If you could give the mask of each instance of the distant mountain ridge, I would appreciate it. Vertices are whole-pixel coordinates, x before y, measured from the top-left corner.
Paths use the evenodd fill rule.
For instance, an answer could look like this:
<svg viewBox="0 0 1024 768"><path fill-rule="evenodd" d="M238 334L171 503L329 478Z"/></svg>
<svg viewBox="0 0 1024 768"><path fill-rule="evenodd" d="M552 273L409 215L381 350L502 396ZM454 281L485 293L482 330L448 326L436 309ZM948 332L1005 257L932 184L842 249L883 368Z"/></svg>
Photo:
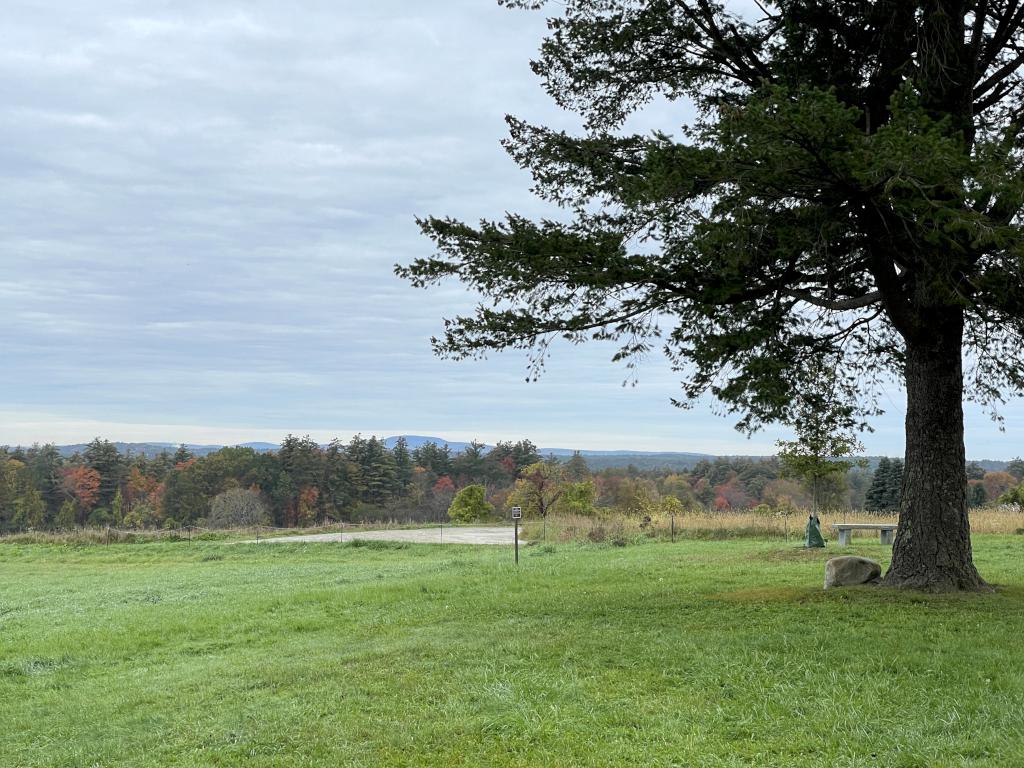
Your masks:
<svg viewBox="0 0 1024 768"><path fill-rule="evenodd" d="M675 469L681 471L691 469L702 460L713 461L718 458L764 459L770 456L732 454L722 455L694 452L620 450L594 450L582 449L578 452L585 458L592 470L598 470L632 465L641 470L660 469ZM399 440L404 437L410 451L429 443L448 445L453 454L464 451L472 443L463 441L450 441L435 436L413 435L395 435L384 439L385 446L392 450ZM144 455L150 458L164 452L174 452L180 444L167 442L113 442L121 454ZM194 444L188 443L184 446L196 456L205 456L226 446L217 444ZM271 452L279 449L279 444L266 442L248 442L235 445L252 449L258 452ZM575 448L537 448L541 456L570 457L575 453ZM1003 460L975 460L986 471L1004 471L1008 462ZM61 456L70 457L85 450L87 443L57 446ZM880 456L865 457L869 470L877 466ZM485 444L485 451L494 447Z"/></svg>
<svg viewBox="0 0 1024 768"><path fill-rule="evenodd" d="M151 442L126 442L114 441L113 445L124 455L145 455L152 458L164 452L174 453L181 444L175 443ZM184 444L186 448L196 456L204 456L222 449L225 445L199 444ZM278 444L262 442L239 443L237 447L248 447L258 452L267 452L274 451L280 448ZM74 444L57 446L58 452L66 458L82 452L87 448L87 443Z"/></svg>

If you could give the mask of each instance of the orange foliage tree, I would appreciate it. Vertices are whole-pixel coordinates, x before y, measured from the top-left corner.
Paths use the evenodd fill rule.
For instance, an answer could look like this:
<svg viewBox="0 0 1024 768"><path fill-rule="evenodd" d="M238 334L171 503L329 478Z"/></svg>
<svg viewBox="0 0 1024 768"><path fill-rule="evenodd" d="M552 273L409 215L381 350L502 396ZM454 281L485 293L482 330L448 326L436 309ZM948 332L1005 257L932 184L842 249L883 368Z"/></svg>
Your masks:
<svg viewBox="0 0 1024 768"><path fill-rule="evenodd" d="M96 504L98 498L101 479L100 473L90 467L77 466L64 469L63 473L62 484L65 493L76 502L80 523Z"/></svg>

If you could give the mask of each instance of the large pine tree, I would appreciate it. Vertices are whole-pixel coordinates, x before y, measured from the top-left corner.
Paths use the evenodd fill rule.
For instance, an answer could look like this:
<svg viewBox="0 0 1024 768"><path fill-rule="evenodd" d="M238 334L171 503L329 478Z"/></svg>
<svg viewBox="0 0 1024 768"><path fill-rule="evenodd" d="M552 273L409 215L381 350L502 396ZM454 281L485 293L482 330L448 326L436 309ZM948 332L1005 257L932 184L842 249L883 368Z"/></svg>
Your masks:
<svg viewBox="0 0 1024 768"><path fill-rule="evenodd" d="M872 480L865 496L865 510L876 512L887 509L887 501L886 492L892 472L890 458L882 457L872 476Z"/></svg>
<svg viewBox="0 0 1024 768"><path fill-rule="evenodd" d="M397 270L418 286L456 277L485 296L475 316L451 319L435 348L457 358L494 348L531 347L541 359L552 337L618 339L627 359L660 344L682 373L686 400L709 392L743 415L742 427L791 417L795 395L809 386L824 364L834 372L833 395L853 417L870 417L879 380L900 376L907 392L906 459L900 521L886 584L940 590L978 589L985 585L973 564L966 505L962 402L966 394L988 404L1024 387L1024 262L1021 239L1024 3L1019 0L765 0L757 17L741 16L710 0L564 0L533 67L558 105L583 115L586 129L576 136L510 118L509 153L534 175L537 194L567 209L559 221L530 221L518 216L472 226L446 218L421 221L439 253ZM682 129L654 135L630 135L622 129L627 116L660 96L693 101L700 116ZM507 5L540 8L544 0L506 0Z"/></svg>

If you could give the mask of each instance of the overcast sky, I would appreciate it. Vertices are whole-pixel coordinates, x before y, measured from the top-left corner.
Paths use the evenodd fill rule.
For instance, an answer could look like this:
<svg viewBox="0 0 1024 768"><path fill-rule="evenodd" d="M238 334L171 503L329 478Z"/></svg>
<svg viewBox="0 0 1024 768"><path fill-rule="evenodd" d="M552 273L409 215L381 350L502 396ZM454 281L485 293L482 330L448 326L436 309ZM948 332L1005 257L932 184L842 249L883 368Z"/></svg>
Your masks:
<svg viewBox="0 0 1024 768"><path fill-rule="evenodd" d="M0 42L0 173L3 177L0 225L0 444L92 439L227 442L279 439L288 432L346 439L352 434L435 434L451 439L531 439L547 447L772 453L776 431L747 440L705 403L685 412L669 405L678 385L664 360L649 359L633 388L607 346L558 347L542 381L526 385L524 356L510 352L482 362L450 362L432 357L428 338L441 328L441 318L471 305L472 297L456 286L423 293L394 278L391 267L431 252L412 220L425 213L476 218L541 211L528 192L529 180L500 149L505 113L572 128L577 121L553 108L527 65L545 31L541 14L502 10L491 0L398 1L309 0L300 4L254 0L83 0L66 4L5 0ZM1017 400L1005 407L1006 434L976 410L968 415L968 454L1003 459L1024 453L1024 409ZM902 454L902 397L895 389L866 446L871 453ZM684 106L662 107L643 119L670 130L688 119Z"/></svg>

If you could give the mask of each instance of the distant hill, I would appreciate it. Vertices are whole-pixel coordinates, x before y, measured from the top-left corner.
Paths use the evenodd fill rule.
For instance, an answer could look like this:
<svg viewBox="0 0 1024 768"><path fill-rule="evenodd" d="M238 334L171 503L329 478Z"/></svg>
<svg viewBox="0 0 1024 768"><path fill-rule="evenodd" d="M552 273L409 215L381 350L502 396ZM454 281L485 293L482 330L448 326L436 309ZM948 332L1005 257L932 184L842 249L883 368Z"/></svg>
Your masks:
<svg viewBox="0 0 1024 768"><path fill-rule="evenodd" d="M414 435L401 435L388 437L384 439L385 446L390 449L394 448L400 438L404 437L410 450L414 450L426 444L431 443L441 446L447 444L453 453L458 453L470 446L470 442L450 441L438 437ZM494 446L486 446L484 451L489 450Z"/></svg>
<svg viewBox="0 0 1024 768"><path fill-rule="evenodd" d="M136 443L114 442L115 447L124 455L143 455L152 458L164 452L174 453L180 445L175 443L154 443L148 442ZM219 445L185 444L186 448L196 456L204 456L217 451L225 446ZM60 454L65 457L69 457L84 451L87 446L84 442L79 444L65 445L57 447ZM260 452L268 452L277 450L278 444L261 442L242 443L238 447L248 447Z"/></svg>
<svg viewBox="0 0 1024 768"><path fill-rule="evenodd" d="M684 471L691 469L702 460L712 461L720 457L712 454L688 452L617 450L579 450L592 470L632 466L640 470L666 469ZM404 437L411 451L427 443L448 445L454 455L466 449L471 443L460 441L448 441L441 437L417 435L395 436L385 437L384 442L389 449L393 449L400 437ZM174 452L179 444L160 442L144 442L138 443L114 442L121 454L144 455L151 458L163 452ZM566 461L576 450L564 448L539 448L538 452L544 457L553 456ZM185 444L195 456L204 456L222 449L223 445ZM271 452L277 450L278 444L266 442L239 443L239 447L247 447L259 452ZM983 459L974 461L987 471L1005 471L1008 462ZM79 444L57 446L62 456L69 457L84 450L88 444ZM867 469L874 471L881 456L866 457ZM762 459L766 456L730 456L730 458ZM487 445L485 451L494 447Z"/></svg>
<svg viewBox="0 0 1024 768"><path fill-rule="evenodd" d="M675 452L640 452L590 451L580 450L581 454L592 471L606 469L632 466L639 470L648 470L665 469L683 471L691 469L703 460L713 461L717 456L706 454ZM573 452L555 453L546 449L541 451L542 455L554 455L563 460L572 456Z"/></svg>
<svg viewBox="0 0 1024 768"><path fill-rule="evenodd" d="M588 450L584 449L579 451L593 470L632 465L642 470L667 468L683 470L691 468L702 460L712 460L717 457L710 454L683 452L655 452L620 450ZM414 449L428 443L433 443L440 446L447 444L453 453L459 453L470 445L466 442L450 441L434 436L404 435L410 449ZM563 460L570 458L577 451L573 449L540 447L538 451L542 457L553 456ZM386 447L393 448L401 436L393 436L385 439ZM489 450L494 446L486 445L485 450Z"/></svg>

